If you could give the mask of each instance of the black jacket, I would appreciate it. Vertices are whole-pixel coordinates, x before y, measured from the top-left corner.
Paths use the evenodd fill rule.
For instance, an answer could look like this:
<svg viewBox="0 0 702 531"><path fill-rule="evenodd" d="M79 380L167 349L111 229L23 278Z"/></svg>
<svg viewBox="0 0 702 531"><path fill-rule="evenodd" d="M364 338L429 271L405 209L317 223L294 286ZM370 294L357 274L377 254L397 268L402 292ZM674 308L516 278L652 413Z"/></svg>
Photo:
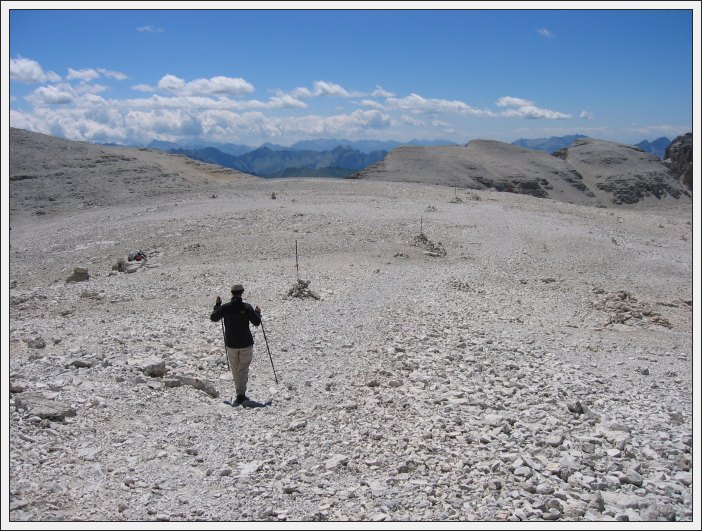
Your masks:
<svg viewBox="0 0 702 531"><path fill-rule="evenodd" d="M224 317L225 331L225 343L228 348L245 348L254 344L254 340L249 328L249 323L258 326L261 324L261 317L253 308L250 304L243 302L241 298L235 298L233 297L231 301L220 305L216 304L210 318L214 322L220 321Z"/></svg>

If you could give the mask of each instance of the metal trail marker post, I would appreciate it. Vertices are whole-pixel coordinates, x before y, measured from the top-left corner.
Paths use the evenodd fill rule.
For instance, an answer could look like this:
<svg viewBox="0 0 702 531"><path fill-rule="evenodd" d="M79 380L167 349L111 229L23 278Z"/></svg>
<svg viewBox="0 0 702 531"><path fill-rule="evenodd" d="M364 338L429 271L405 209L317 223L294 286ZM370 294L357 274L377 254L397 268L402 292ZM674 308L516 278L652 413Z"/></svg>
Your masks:
<svg viewBox="0 0 702 531"><path fill-rule="evenodd" d="M298 249L297 240L295 240L295 247L296 267L296 272L298 283L299 281L299 272L298 253Z"/></svg>

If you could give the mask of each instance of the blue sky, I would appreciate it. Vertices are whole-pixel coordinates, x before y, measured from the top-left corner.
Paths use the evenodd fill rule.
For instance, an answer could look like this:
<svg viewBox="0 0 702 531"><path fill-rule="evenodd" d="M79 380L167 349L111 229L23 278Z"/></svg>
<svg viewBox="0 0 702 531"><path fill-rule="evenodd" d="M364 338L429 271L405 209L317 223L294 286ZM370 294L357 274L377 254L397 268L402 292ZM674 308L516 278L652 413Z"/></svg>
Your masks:
<svg viewBox="0 0 702 531"><path fill-rule="evenodd" d="M3 79L9 79L10 125L77 140L139 144L155 139L175 141L195 137L213 141L255 145L268 141L286 145L308 138L386 139L445 139L461 143L478 138L506 141L581 133L592 137L629 143L666 136L671 138L693 129L693 14L691 10L433 9L399 10L284 10L202 10L192 3L189 10L96 10L100 3L80 2L71 10L7 10L3 2L3 17L9 16L9 50L3 49ZM11 8L31 3L9 2ZM468 1L454 6L474 7Z"/></svg>

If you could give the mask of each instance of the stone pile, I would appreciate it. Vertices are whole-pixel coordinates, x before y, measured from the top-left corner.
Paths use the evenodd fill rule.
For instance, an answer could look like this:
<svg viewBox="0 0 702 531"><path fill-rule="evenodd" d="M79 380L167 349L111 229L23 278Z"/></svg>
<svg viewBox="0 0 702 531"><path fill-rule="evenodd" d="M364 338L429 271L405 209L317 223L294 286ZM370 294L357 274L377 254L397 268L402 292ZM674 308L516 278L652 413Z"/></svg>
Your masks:
<svg viewBox="0 0 702 531"><path fill-rule="evenodd" d="M320 300L320 297L309 288L311 281L307 280L298 279L290 289L287 293L287 298L311 298L316 300Z"/></svg>
<svg viewBox="0 0 702 531"><path fill-rule="evenodd" d="M434 242L428 239L428 238L424 233L420 233L420 234L414 237L412 241L412 246L420 247L425 249L424 254L434 257L445 257L447 253L441 242Z"/></svg>

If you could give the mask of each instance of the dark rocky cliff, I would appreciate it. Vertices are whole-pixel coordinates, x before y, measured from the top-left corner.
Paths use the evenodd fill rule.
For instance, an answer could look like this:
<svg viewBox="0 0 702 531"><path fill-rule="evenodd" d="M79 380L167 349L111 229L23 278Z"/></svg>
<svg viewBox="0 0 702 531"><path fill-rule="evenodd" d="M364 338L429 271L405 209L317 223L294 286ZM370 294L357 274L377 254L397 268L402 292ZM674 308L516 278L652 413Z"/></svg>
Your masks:
<svg viewBox="0 0 702 531"><path fill-rule="evenodd" d="M671 170L675 174L679 176L681 181L688 189L692 190L692 166L693 154L692 133L688 133L675 138L665 151L665 163Z"/></svg>

